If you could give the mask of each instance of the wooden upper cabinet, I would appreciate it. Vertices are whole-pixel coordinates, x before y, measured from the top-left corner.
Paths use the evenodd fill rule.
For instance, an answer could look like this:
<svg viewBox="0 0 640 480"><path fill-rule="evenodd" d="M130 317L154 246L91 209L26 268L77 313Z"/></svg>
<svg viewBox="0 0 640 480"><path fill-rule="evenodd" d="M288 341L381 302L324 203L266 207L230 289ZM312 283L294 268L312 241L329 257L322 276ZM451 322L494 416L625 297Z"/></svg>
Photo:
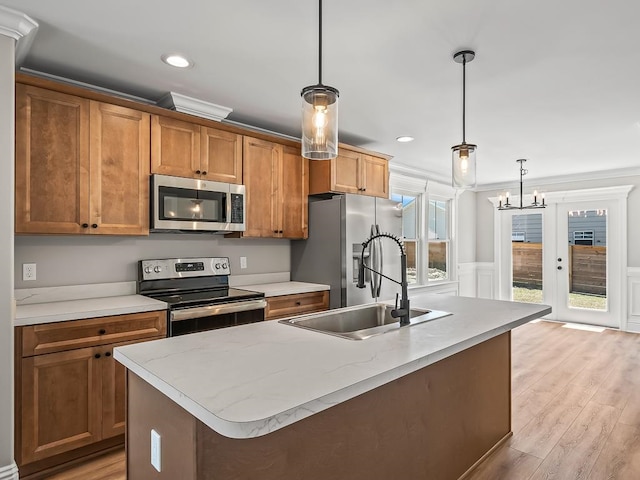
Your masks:
<svg viewBox="0 0 640 480"><path fill-rule="evenodd" d="M160 174L184 177L200 177L200 126L184 121L152 114L151 121L151 172Z"/></svg>
<svg viewBox="0 0 640 480"><path fill-rule="evenodd" d="M244 159L243 174L246 191L246 229L242 236L249 237L271 237L278 236L279 228L278 207L277 209L279 167L281 154L276 144L270 142L249 137L244 137Z"/></svg>
<svg viewBox="0 0 640 480"><path fill-rule="evenodd" d="M81 226L89 221L89 100L22 84L16 84L16 98L15 227L16 233L81 233L86 230Z"/></svg>
<svg viewBox="0 0 640 480"><path fill-rule="evenodd" d="M330 160L316 161L310 161L310 194L318 194L332 192L357 194L385 198L389 197L389 182L388 159L340 147L338 157Z"/></svg>
<svg viewBox="0 0 640 480"><path fill-rule="evenodd" d="M202 173L202 177L214 181L238 184L242 184L243 180L242 172L243 160L242 152L243 144L243 139L242 135L236 134L202 126L200 135L201 141L201 160L200 165Z"/></svg>
<svg viewBox="0 0 640 480"><path fill-rule="evenodd" d="M301 157L300 149L284 145L283 150L281 174L282 178L280 189L280 198L282 237L302 239L308 237L308 194L309 160Z"/></svg>
<svg viewBox="0 0 640 480"><path fill-rule="evenodd" d="M242 155L243 141L241 135L171 118L153 115L151 127L151 172L161 174L223 182L242 184Z"/></svg>
<svg viewBox="0 0 640 480"><path fill-rule="evenodd" d="M245 136L244 141L244 171L243 175L247 198L247 227L242 236L249 237L298 238L308 238L308 160L302 158L299 149Z"/></svg>
<svg viewBox="0 0 640 480"><path fill-rule="evenodd" d="M73 234L77 233L139 235L148 234L149 114L123 107L106 104L32 86L16 84L16 206L15 233Z"/></svg>
<svg viewBox="0 0 640 480"><path fill-rule="evenodd" d="M362 193L366 195L384 198L389 198L389 177L388 160L382 158L369 155L364 155L362 159L362 179L363 189Z"/></svg>
<svg viewBox="0 0 640 480"><path fill-rule="evenodd" d="M150 146L149 142L150 118L148 114L123 107L96 102L91 102L90 119L91 131L90 154L90 233L143 235L148 233L149 217L149 200Z"/></svg>

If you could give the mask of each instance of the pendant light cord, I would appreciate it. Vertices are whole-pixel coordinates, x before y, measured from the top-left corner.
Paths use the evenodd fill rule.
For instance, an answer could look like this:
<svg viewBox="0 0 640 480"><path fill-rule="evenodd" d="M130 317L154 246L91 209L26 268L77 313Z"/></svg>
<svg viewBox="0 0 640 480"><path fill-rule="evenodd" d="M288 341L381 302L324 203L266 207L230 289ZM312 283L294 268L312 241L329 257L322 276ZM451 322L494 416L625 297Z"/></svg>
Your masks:
<svg viewBox="0 0 640 480"><path fill-rule="evenodd" d="M319 80L318 84L322 86L322 0L319 0L319 60L318 58L319 64Z"/></svg>
<svg viewBox="0 0 640 480"><path fill-rule="evenodd" d="M463 124L462 128L463 132L463 139L462 143L465 144L466 142L465 130L466 118L466 107L465 109L466 103L466 54L463 54L463 63L462 61L463 69L463 110L462 114Z"/></svg>

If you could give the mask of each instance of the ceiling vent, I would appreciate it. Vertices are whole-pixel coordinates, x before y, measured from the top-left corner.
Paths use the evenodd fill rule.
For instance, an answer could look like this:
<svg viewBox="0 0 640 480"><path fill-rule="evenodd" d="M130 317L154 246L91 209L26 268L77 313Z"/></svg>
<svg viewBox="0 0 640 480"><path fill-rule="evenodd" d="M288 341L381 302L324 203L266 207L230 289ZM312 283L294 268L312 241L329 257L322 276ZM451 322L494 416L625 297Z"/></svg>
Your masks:
<svg viewBox="0 0 640 480"><path fill-rule="evenodd" d="M173 92L169 92L158 101L157 105L161 107L171 109L176 111L217 121L221 121L227 117L233 110L233 109L200 100Z"/></svg>

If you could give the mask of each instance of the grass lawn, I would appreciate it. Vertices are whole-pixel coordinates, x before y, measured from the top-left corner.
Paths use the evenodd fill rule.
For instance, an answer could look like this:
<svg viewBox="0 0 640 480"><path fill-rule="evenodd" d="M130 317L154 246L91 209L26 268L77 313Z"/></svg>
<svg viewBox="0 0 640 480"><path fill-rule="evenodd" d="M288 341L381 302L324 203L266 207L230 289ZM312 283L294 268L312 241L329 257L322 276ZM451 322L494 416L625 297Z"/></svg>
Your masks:
<svg viewBox="0 0 640 480"><path fill-rule="evenodd" d="M570 293L569 306L576 308L581 308L601 310L606 310L606 298L599 296L575 293ZM543 303L543 293L541 289L531 289L519 287L513 287L513 300L516 301L530 303Z"/></svg>

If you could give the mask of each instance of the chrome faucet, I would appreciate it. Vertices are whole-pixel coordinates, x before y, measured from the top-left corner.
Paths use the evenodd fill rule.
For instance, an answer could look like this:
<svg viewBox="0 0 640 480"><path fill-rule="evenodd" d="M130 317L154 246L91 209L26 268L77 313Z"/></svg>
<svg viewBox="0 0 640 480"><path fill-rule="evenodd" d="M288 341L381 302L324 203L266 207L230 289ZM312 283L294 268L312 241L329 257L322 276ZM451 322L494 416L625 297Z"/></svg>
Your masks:
<svg viewBox="0 0 640 480"><path fill-rule="evenodd" d="M364 277L364 273L365 269L377 274L401 286L402 297L398 307L398 296L396 293L396 302L395 307L391 312L391 317L400 319L400 326L405 326L410 324L410 310L408 294L407 269L407 260L406 253L403 242L397 237L389 233L379 233L371 236L366 241L362 243L362 249L361 256L358 268L358 281L356 286L359 288L365 288ZM401 256L401 281L395 280L369 267L364 264L364 252L368 245L375 239L382 237L390 238L395 241L400 248Z"/></svg>

